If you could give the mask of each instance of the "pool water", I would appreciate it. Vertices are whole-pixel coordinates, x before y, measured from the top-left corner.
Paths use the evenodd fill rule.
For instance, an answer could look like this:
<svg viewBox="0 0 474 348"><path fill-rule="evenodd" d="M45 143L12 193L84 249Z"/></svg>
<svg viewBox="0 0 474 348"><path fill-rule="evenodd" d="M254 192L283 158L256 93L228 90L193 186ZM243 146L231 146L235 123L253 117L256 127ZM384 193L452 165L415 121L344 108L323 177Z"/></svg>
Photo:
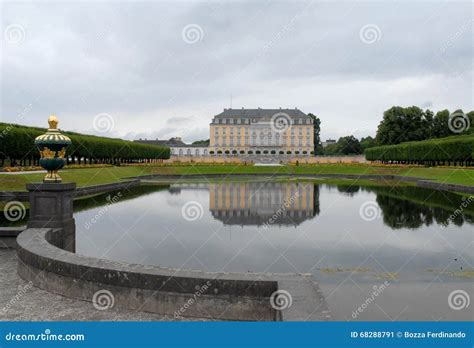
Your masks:
<svg viewBox="0 0 474 348"><path fill-rule="evenodd" d="M232 182L164 184L149 185L133 191L112 193L77 202L76 223L76 253L118 261L217 272L288 272L311 273L323 292L334 320L473 320L473 306L460 309L448 301L450 293L461 290L473 299L473 242L474 204L469 197L410 186L388 186L320 185L306 181L267 182L236 181Z"/></svg>

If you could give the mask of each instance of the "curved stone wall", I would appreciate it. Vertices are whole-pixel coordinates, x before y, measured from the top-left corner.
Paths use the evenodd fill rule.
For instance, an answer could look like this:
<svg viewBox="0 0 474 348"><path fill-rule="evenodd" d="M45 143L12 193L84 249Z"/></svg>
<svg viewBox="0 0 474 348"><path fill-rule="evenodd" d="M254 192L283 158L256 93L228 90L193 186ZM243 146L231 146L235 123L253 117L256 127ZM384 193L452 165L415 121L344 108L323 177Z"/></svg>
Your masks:
<svg viewBox="0 0 474 348"><path fill-rule="evenodd" d="M112 294L115 305L133 309L174 316L206 318L221 320L328 320L329 314L323 296L309 275L285 275L234 273L212 273L180 270L151 266L123 263L83 256L58 248L57 245L67 245L67 238L61 229L26 229L17 238L19 262L18 271L23 280L31 281L37 286L51 292L73 298L90 301L98 291L108 291ZM271 306L270 296L284 285L292 293L306 295L295 299L295 306L278 312Z"/></svg>

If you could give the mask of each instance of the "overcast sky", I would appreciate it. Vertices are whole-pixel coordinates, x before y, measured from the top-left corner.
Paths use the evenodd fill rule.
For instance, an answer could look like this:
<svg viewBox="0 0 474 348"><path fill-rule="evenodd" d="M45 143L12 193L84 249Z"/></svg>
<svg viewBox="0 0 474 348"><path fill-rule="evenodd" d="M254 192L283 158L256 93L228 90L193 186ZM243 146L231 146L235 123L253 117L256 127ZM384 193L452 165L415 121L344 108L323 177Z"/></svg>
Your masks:
<svg viewBox="0 0 474 348"><path fill-rule="evenodd" d="M473 109L472 79L473 75L473 11L471 2L354 1L334 2L325 1L183 2L76 2L57 1L53 2L9 2L1 4L1 121L46 127L48 114L57 113L62 129L107 136L161 138L181 135L186 142L208 138L210 118L232 104L233 108L297 108L322 118L322 139L352 134L357 136L374 135L384 111L393 105L416 105L434 110L462 108L466 111Z"/></svg>

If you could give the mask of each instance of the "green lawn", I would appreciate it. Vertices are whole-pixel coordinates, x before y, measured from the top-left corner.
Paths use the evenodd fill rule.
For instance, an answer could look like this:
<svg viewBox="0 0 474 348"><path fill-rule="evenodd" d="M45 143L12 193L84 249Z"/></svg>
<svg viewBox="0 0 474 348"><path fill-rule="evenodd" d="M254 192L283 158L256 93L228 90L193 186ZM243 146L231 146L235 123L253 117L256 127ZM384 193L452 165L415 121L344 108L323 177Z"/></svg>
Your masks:
<svg viewBox="0 0 474 348"><path fill-rule="evenodd" d="M64 182L76 182L78 186L87 186L115 182L127 177L151 174L178 174L182 175L191 174L251 174L255 173L264 174L330 174L334 173L345 174L391 174L431 179L439 182L459 184L474 186L474 169L450 168L397 167L388 166L384 167L361 164L320 164L316 165L285 166L279 167L260 167L237 165L190 165L168 166L131 166L76 169L64 170L60 172ZM36 174L18 174L14 175L0 174L0 190L25 190L25 184L29 182L40 182L44 176L43 172Z"/></svg>

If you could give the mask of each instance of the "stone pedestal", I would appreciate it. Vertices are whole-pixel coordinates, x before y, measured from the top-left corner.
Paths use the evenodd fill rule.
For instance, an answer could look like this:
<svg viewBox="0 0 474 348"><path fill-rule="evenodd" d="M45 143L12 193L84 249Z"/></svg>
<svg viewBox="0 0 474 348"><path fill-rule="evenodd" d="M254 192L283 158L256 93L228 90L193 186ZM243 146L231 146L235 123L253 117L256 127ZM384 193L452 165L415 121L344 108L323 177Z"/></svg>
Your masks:
<svg viewBox="0 0 474 348"><path fill-rule="evenodd" d="M62 236L59 240L55 240L53 244L58 247L73 252L75 251L75 222L73 216L73 200L76 187L76 183L31 183L26 186L29 193L30 215L27 228L51 228L63 230Z"/></svg>

